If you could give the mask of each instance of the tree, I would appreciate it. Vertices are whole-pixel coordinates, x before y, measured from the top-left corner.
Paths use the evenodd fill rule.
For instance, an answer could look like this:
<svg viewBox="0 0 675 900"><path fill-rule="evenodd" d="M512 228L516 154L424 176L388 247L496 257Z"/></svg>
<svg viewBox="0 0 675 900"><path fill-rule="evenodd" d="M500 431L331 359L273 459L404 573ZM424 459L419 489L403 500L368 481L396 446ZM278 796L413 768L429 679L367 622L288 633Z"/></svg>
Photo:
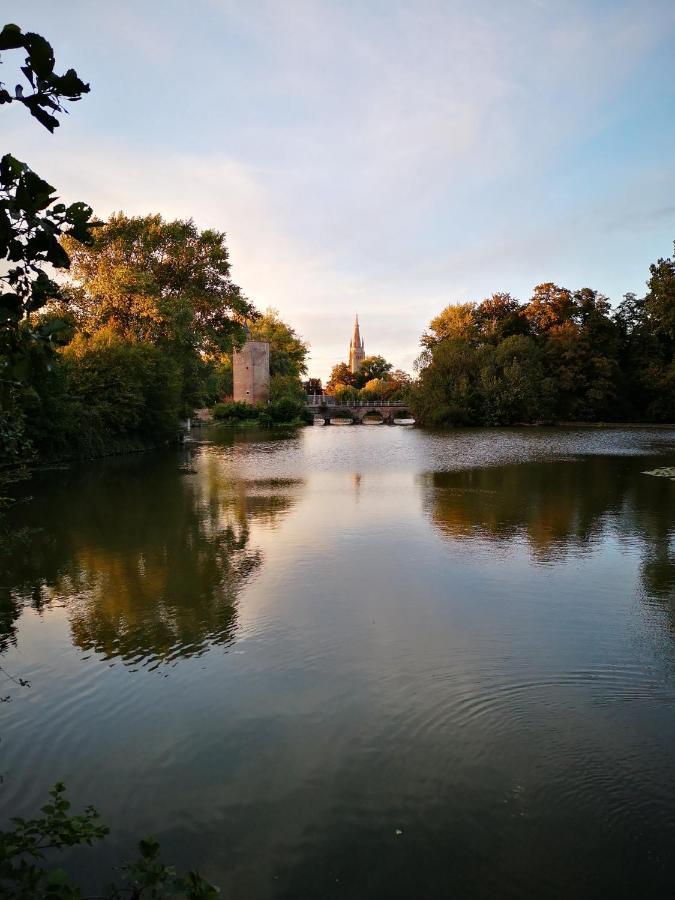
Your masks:
<svg viewBox="0 0 675 900"><path fill-rule="evenodd" d="M356 376L351 371L349 367L346 363L342 362L334 366L326 386L326 392L333 395L339 387L355 387L356 383Z"/></svg>
<svg viewBox="0 0 675 900"><path fill-rule="evenodd" d="M424 348L430 349L441 341L446 339L472 341L476 336L476 304L471 302L459 304L450 304L431 321L428 329L421 338L421 343Z"/></svg>
<svg viewBox="0 0 675 900"><path fill-rule="evenodd" d="M504 339L514 335L521 335L529 333L529 323L523 314L523 310L519 302L508 293L494 293L479 304L474 311L474 319L482 339L497 344Z"/></svg>
<svg viewBox="0 0 675 900"><path fill-rule="evenodd" d="M303 383L303 387L306 394L323 394L323 389L322 382L320 378L309 378Z"/></svg>
<svg viewBox="0 0 675 900"><path fill-rule="evenodd" d="M675 242L673 257L665 259L661 258L655 263L650 266L650 277L648 283L648 292L645 299L645 307L656 333L664 338L664 342L668 343L671 354L675 343Z"/></svg>
<svg viewBox="0 0 675 900"><path fill-rule="evenodd" d="M185 413L203 402L205 375L203 360L208 355L217 358L245 339L244 320L255 315L254 308L231 278L229 256L224 233L213 230L200 231L192 220L165 221L159 214L133 217L117 213L98 229L91 246L82 246L66 238L64 243L72 258L71 304L77 311L81 327L90 332L110 327L127 340L147 342L169 353L180 365L183 383L183 409Z"/></svg>
<svg viewBox="0 0 675 900"><path fill-rule="evenodd" d="M27 354L27 342L37 339L48 344L58 329L53 321L45 328L18 327L50 300L60 295L58 286L47 274L44 268L67 269L69 264L68 255L59 243L59 236L69 235L73 241L90 242L92 225L92 209L83 203L64 204L57 201L54 188L11 154L6 154L0 161L0 260L4 261L0 299L0 365L3 369L5 387L26 376L22 366ZM57 114L64 112L63 100L78 101L89 89L71 68L61 76L54 72L55 61L52 46L41 36L31 32L23 33L17 25L7 24L0 33L0 52L24 48L27 54L21 70L30 88L28 92L18 83L13 94L0 81L0 105L16 102L25 106L36 119L52 133L59 124ZM5 390L1 397L3 404L9 399Z"/></svg>
<svg viewBox="0 0 675 900"><path fill-rule="evenodd" d="M481 420L481 399L479 385L479 359L474 347L466 340L448 338L439 342L431 354L429 363L422 368L418 380L409 392L409 403L413 414L421 423L434 426L479 424Z"/></svg>
<svg viewBox="0 0 675 900"><path fill-rule="evenodd" d="M273 402L283 399L290 398L294 400L304 402L306 393L302 384L296 376L291 375L273 374L270 379L270 391L269 398Z"/></svg>
<svg viewBox="0 0 675 900"><path fill-rule="evenodd" d="M525 306L523 312L530 326L532 333L539 335L545 334L553 328L574 320L575 316L575 306L571 292L552 283L545 283L535 286L531 300Z"/></svg>
<svg viewBox="0 0 675 900"><path fill-rule="evenodd" d="M369 356L364 358L357 373L356 383L358 387L362 387L369 381L375 379L382 379L386 377L393 367L384 357L376 355L377 356Z"/></svg>
<svg viewBox="0 0 675 900"><path fill-rule="evenodd" d="M257 317L249 326L251 340L265 341L270 344L270 374L291 376L298 378L306 373L307 369L306 361L309 351L309 347L297 334L292 327L281 320L278 310L269 307L265 313Z"/></svg>

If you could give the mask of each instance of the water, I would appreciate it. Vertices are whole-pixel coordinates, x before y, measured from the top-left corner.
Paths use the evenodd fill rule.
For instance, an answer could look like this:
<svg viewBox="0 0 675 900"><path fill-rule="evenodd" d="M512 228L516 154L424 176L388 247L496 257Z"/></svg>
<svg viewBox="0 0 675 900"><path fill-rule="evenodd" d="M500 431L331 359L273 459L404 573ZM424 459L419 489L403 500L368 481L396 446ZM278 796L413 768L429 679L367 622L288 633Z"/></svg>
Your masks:
<svg viewBox="0 0 675 900"><path fill-rule="evenodd" d="M1 665L32 686L1 685L13 702L0 705L0 816L35 813L51 784L63 778L75 805L96 804L113 833L103 845L67 858L89 886L108 883L111 868L147 833L160 839L165 856L180 867L196 866L231 898L671 898L675 888L675 481L642 473L675 463L674 430L470 430L440 434L405 428L308 428L293 435L201 431L184 449L125 457L43 473L21 489L10 517L14 538L0 582Z"/></svg>

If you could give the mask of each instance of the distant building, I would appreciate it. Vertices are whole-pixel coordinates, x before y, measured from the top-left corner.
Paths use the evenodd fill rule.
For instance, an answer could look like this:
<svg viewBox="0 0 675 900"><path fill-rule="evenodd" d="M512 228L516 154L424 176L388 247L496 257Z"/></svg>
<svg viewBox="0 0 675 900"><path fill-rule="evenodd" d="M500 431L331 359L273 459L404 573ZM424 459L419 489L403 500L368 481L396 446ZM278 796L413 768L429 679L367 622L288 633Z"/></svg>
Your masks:
<svg viewBox="0 0 675 900"><path fill-rule="evenodd" d="M233 401L253 404L267 402L269 398L270 386L270 346L268 342L247 340L241 349L233 353Z"/></svg>
<svg viewBox="0 0 675 900"><path fill-rule="evenodd" d="M349 355L349 368L352 373L357 373L360 369L365 356L364 342L360 335L358 315L356 315L353 334L350 344Z"/></svg>

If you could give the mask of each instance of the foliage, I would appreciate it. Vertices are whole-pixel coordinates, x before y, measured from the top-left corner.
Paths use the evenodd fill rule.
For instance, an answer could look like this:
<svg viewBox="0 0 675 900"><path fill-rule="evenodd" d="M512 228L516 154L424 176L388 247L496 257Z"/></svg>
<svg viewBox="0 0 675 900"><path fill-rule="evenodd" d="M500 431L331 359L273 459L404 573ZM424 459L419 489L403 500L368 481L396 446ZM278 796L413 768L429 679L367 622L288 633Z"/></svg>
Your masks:
<svg viewBox="0 0 675 900"><path fill-rule="evenodd" d="M323 394L323 389L322 382L320 378L310 378L303 383L303 389L306 394Z"/></svg>
<svg viewBox="0 0 675 900"><path fill-rule="evenodd" d="M391 363L387 362L382 356L370 356L364 358L357 374L357 379L356 386L362 388L369 381L376 379L381 379L386 377L393 367Z"/></svg>
<svg viewBox="0 0 675 900"><path fill-rule="evenodd" d="M293 423L303 418L304 406L303 402L288 396L284 396L277 400L270 403L267 409L272 422L279 424Z"/></svg>
<svg viewBox="0 0 675 900"><path fill-rule="evenodd" d="M355 387L356 383L356 376L351 371L349 367L346 363L342 362L333 367L329 380L326 386L326 393L333 394L341 387Z"/></svg>
<svg viewBox="0 0 675 900"><path fill-rule="evenodd" d="M304 421L304 401L288 396L283 396L278 399L267 404L254 405L237 402L225 402L217 403L213 408L213 416L217 421L230 425L250 423L256 423L262 426L271 426L277 424L289 424Z"/></svg>
<svg viewBox="0 0 675 900"><path fill-rule="evenodd" d="M270 380L270 400L275 401L284 398L291 398L304 404L305 396L305 391L301 382L297 376L290 375L274 374Z"/></svg>
<svg viewBox="0 0 675 900"><path fill-rule="evenodd" d="M106 826L99 824L99 814L92 806L87 807L84 812L76 815L70 814L70 802L66 799L64 784L58 783L49 792L50 800L42 809L43 816L32 819L14 818L12 830L0 832L0 888L5 896L11 896L19 900L77 900L83 895L62 868L48 867L46 857L61 849L83 845L92 846L95 841L101 840L110 832ZM139 858L123 866L123 884L111 886L107 896L112 900L172 897L184 897L188 900L211 900L218 896L218 890L195 872L180 876L159 860L159 844L152 838L139 841Z"/></svg>
<svg viewBox="0 0 675 900"><path fill-rule="evenodd" d="M68 238L63 243L72 256L72 303L78 314L81 327L91 332L111 326L127 340L148 342L169 353L181 367L183 413L203 403L207 373L201 364L204 354L218 358L245 339L243 320L255 314L252 306L231 279L229 257L224 233L212 230L200 231L192 220L165 221L160 215L130 217L118 212L98 229L91 246L76 245Z"/></svg>
<svg viewBox="0 0 675 900"><path fill-rule="evenodd" d="M458 424L501 424L561 420L606 421L616 420L674 421L675 417L675 259L660 260L652 266L646 298L627 295L614 313L606 297L589 288L573 291L547 282L536 287L529 302L523 305L507 294L496 294L478 304L468 303L449 306L433 319L421 340L422 351L417 361L420 376L416 384L402 390L419 422L435 425Z"/></svg>
<svg viewBox="0 0 675 900"><path fill-rule="evenodd" d="M221 421L241 421L252 420L257 419L260 411L259 408L250 404L239 402L219 402L213 407L212 414L215 419Z"/></svg>
<svg viewBox="0 0 675 900"><path fill-rule="evenodd" d="M249 330L251 340L268 342L270 346L270 375L292 376L299 379L307 370L306 360L309 350L308 346L296 333L291 327L282 321L277 310L269 308L265 312L250 323Z"/></svg>
<svg viewBox="0 0 675 900"><path fill-rule="evenodd" d="M16 427L21 424L24 435L30 435L30 447L42 458L90 457L156 445L177 436L180 405L180 372L169 356L147 343L126 341L111 329L103 329L90 337L79 332L70 344L55 354L44 353L39 344L33 344L27 352L28 378L12 392L15 399L12 416Z"/></svg>
<svg viewBox="0 0 675 900"><path fill-rule="evenodd" d="M25 329L20 335L20 326L30 322L30 316L59 294L59 287L47 274L46 268L68 269L69 257L58 241L61 236L69 236L72 241L91 242L92 210L83 203L64 204L57 201L54 188L11 154L5 154L0 161L0 258L3 262L2 289L0 296L0 367L3 371L1 400L3 407L8 403L7 389L23 379L22 367L27 346L26 337L45 342L51 341L58 330L58 323L51 321L48 328ZM7 24L0 33L0 52L24 48L27 54L21 70L31 89L27 93L19 83L13 95L0 81L0 105L17 102L25 106L36 119L50 131L59 125L57 114L64 112L63 99L75 101L90 89L71 68L61 76L54 72L55 61L51 45L41 36L31 32L23 33L17 25Z"/></svg>
<svg viewBox="0 0 675 900"><path fill-rule="evenodd" d="M79 100L83 94L90 91L89 85L81 81L73 69L68 69L64 75L57 75L54 71L55 61L52 47L42 36L31 32L23 33L19 27L13 24L6 24L0 34L0 51L4 51L24 48L27 53L24 65L20 69L30 85L31 91L27 94L24 87L17 85L12 95L0 81L0 105L15 102L23 104L37 120L51 132L60 124L54 113L66 112L61 102L64 98L72 102Z"/></svg>

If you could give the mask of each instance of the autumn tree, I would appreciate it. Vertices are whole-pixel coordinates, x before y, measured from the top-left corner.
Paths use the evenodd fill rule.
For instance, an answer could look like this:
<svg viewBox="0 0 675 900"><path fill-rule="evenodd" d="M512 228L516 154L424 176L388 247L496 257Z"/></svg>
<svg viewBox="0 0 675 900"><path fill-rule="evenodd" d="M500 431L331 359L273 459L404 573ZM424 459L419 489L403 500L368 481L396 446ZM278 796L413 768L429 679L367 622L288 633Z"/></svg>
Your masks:
<svg viewBox="0 0 675 900"><path fill-rule="evenodd" d="M535 287L532 297L523 309L523 313L529 324L533 334L540 335L550 332L553 328L562 326L574 320L575 307L572 296L572 292L566 288L562 288L552 283L544 283Z"/></svg>
<svg viewBox="0 0 675 900"><path fill-rule="evenodd" d="M92 245L83 246L66 237L63 242L71 258L71 306L76 310L81 327L91 333L111 327L127 340L145 342L169 352L181 367L183 382L183 402L186 411L201 403L205 361L208 356L216 357L242 342L245 336L244 320L255 315L254 308L231 278L229 255L223 232L208 229L201 232L192 220L165 221L159 214L131 217L118 212L97 230Z"/></svg>
<svg viewBox="0 0 675 900"><path fill-rule="evenodd" d="M356 376L345 362L341 362L333 367L328 381L326 385L326 392L332 395L339 387L350 387L355 388L356 384Z"/></svg>
<svg viewBox="0 0 675 900"><path fill-rule="evenodd" d="M515 335L523 335L529 333L529 324L523 313L523 309L519 302L508 293L495 293L477 305L473 313L473 319L480 335L481 339L496 344L508 337Z"/></svg>

